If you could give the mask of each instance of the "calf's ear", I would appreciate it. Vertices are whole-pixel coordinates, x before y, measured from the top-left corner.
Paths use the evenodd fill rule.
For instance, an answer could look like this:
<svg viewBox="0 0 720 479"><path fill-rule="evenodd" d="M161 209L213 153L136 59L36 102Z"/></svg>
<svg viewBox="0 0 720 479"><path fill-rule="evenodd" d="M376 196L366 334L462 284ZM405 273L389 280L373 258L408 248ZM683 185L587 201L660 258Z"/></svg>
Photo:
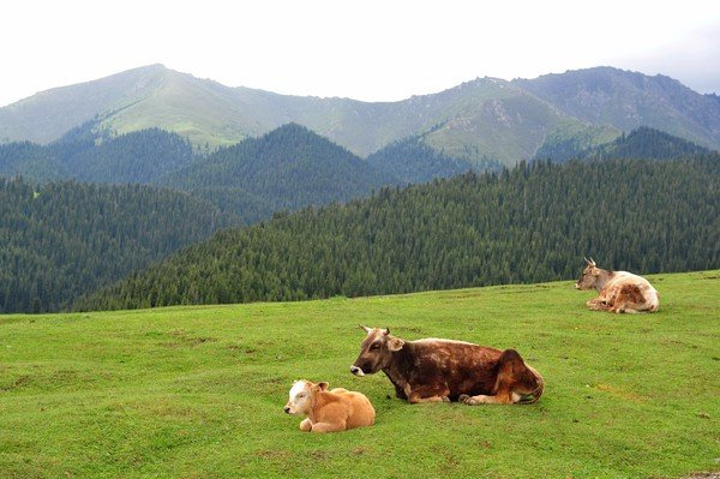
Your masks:
<svg viewBox="0 0 720 479"><path fill-rule="evenodd" d="M329 385L329 383L327 382L321 382L317 384L317 386L320 391L324 391L328 389Z"/></svg>
<svg viewBox="0 0 720 479"><path fill-rule="evenodd" d="M396 337L392 337L388 339L387 343L387 347L389 351L394 352L401 350L404 345L404 341L401 339Z"/></svg>

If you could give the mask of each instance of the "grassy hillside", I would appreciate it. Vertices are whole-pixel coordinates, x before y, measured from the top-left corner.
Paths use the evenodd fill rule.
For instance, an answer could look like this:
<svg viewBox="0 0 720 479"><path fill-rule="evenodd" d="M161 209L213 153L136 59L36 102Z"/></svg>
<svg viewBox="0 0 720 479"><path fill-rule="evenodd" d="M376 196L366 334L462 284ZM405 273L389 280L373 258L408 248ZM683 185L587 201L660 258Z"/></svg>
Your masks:
<svg viewBox="0 0 720 479"><path fill-rule="evenodd" d="M126 71L97 80L48 90L7 106L0 109L0 141L26 140L45 144L58 139L70 130L92 120L97 120L121 111L129 105L136 104L153 95L162 84L166 69L159 64Z"/></svg>
<svg viewBox="0 0 720 479"><path fill-rule="evenodd" d="M246 107L234 89L209 80L198 79L190 75L159 67L154 80L158 84L147 95L134 102L129 102L120 109L107 115L101 126L122 134L134 131L156 127L177 133L186 138L199 148L209 144L215 146L234 144L250 136L255 136L265 132L268 128L261 113L256 113Z"/></svg>
<svg viewBox="0 0 720 479"><path fill-rule="evenodd" d="M720 405L717 400L720 328L720 271L649 276L662 294L661 311L652 315L612 315L587 311L584 304L593 294L574 291L570 282L471 289L397 296L305 302L173 308L126 312L0 317L0 478L86 478L399 477L585 478L628 477L683 478L694 472L719 471ZM411 405L391 397L392 385L382 374L357 379L348 372L364 335L356 325L389 326L393 333L409 340L432 336L462 339L503 348L515 347L547 378L547 390L536 405L470 407L459 404ZM323 380L366 393L377 409L377 424L371 428L323 436L299 432L299 419L282 412L293 379Z"/></svg>
<svg viewBox="0 0 720 479"><path fill-rule="evenodd" d="M449 156L464 158L472 162L479 162L485 159L496 160L510 167L520 160L532 158L540 145L544 142L547 136L571 124L575 130L580 130L584 127L582 123L564 114L556 108L508 82L485 78L464 84L448 92L454 92L456 97L452 103L443 110L445 116L436 128L424 135L424 139L427 144Z"/></svg>

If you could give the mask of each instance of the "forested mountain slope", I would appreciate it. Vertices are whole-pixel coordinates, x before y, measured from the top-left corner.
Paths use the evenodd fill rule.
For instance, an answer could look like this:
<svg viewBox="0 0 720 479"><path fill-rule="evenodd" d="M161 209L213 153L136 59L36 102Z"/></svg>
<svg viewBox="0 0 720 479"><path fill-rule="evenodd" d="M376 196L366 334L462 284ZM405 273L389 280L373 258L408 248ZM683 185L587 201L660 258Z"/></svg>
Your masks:
<svg viewBox="0 0 720 479"><path fill-rule="evenodd" d="M558 142L542 147L536 154L536 159L564 162L570 159L619 159L630 158L654 161L675 160L703 154L710 154L709 150L683 139L652 128L642 127L621 136L610 142L591 147L582 144L575 138Z"/></svg>
<svg viewBox="0 0 720 479"><path fill-rule="evenodd" d="M54 152L49 147L26 141L0 144L0 175L11 177L16 176L21 176L38 181L48 181L52 179L65 178L71 176L64 168Z"/></svg>
<svg viewBox="0 0 720 479"><path fill-rule="evenodd" d="M140 270L183 247L206 238L222 227L238 223L208 203L178 192L143 186L101 186L70 182L53 182L37 187L21 179L8 180L0 177L0 313L56 311L70 304L78 296L118 280L132 271Z"/></svg>
<svg viewBox="0 0 720 479"><path fill-rule="evenodd" d="M392 143L380 150L370 155L367 159L368 164L380 171L385 173L385 177L389 180L395 179L401 185L425 183L440 178L450 177L470 171L490 169L501 170L501 165L497 162L489 161L479 164L445 155L426 145L421 138L414 137Z"/></svg>
<svg viewBox="0 0 720 479"><path fill-rule="evenodd" d="M222 148L203 161L174 172L163 179L162 184L190 191L244 217L249 222L268 217L274 212L280 210L293 210L310 205L319 206L335 201L346 201L368 195L381 186L398 182L391 174L382 171L348 151L298 124L287 124L259 138L251 138L230 147ZM248 210L258 212L257 216L249 215Z"/></svg>
<svg viewBox="0 0 720 479"><path fill-rule="evenodd" d="M249 228L224 230L208 241L187 248L167 260L75 304L77 309L133 308L177 304L226 303L265 300L295 300L336 295L357 296L509 283L536 282L573 278L581 271L583 256L592 256L605 267L647 273L720 268L720 205L717 194L720 183L720 156L714 153L686 160L659 162L641 160L575 161L562 165L543 162L524 164L497 174L469 174L401 190L385 188L370 199L278 216L271 221Z"/></svg>
<svg viewBox="0 0 720 479"><path fill-rule="evenodd" d="M60 157L65 171L72 173L72 178L81 181L99 183L119 183L150 184L157 183L159 179L172 172L192 164L198 160L189 141L174 133L167 132L156 128L150 128L106 139L97 145L93 144L86 148L76 148L74 142L58 142L51 147Z"/></svg>
<svg viewBox="0 0 720 479"><path fill-rule="evenodd" d="M39 182L69 179L97 183L128 183L147 184L154 183L171 172L187 166L199 160L189 142L176 134L154 128L137 131L120 136L100 135L92 131L93 122L69 131L63 138L48 145L43 145L27 142L16 142L0 145L0 175L11 177L19 175Z"/></svg>
<svg viewBox="0 0 720 479"><path fill-rule="evenodd" d="M200 155L186 139L176 134L153 128L115 136L95 136L91 123L70 132L60 140L49 145L18 142L0 145L0 174L10 177L19 175L39 182L62 179L71 179L94 183L139 184L154 184L187 191L209 201L225 211L232 212L248 224L270 217L275 211L285 209L293 210L310 205L319 205L366 196L381 186L399 183L393 167L366 161L304 127L296 124L287 124L258 138L250 138L235 145ZM422 167L426 157L417 153L428 148L419 147L402 155L386 154L383 158L390 163L413 162L414 177L428 181L434 172L450 174L454 172L450 167L456 161L444 158L430 151L438 166Z"/></svg>

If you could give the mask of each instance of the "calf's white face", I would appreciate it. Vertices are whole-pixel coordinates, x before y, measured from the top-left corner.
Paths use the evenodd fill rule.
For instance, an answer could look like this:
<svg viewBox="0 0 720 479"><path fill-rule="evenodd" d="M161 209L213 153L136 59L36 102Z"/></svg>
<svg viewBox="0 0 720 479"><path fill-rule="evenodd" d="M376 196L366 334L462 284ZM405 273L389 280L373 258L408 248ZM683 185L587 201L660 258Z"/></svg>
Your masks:
<svg viewBox="0 0 720 479"><path fill-rule="evenodd" d="M310 407L310 401L312 393L312 384L304 380L295 381L289 392L289 402L284 406L284 411L289 414L305 414Z"/></svg>

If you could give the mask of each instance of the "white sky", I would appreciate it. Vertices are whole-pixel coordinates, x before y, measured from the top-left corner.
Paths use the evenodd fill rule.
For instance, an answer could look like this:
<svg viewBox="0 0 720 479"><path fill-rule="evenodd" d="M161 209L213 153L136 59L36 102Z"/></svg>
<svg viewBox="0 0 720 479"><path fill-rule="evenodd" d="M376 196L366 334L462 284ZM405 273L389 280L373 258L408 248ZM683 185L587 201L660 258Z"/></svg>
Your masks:
<svg viewBox="0 0 720 479"><path fill-rule="evenodd" d="M44 90L87 81L154 63L201 78L209 78L229 86L245 86L284 94L346 97L368 101L394 101L417 95L439 92L478 77L525 78L596 66L611 66L652 75L662 73L701 93L720 93L720 0L684 0L680 2L625 0L582 1L578 0L505 0L501 1L461 0L206 0L202 1L126 0L117 3L98 0L24 0L4 2L0 14L0 107Z"/></svg>

